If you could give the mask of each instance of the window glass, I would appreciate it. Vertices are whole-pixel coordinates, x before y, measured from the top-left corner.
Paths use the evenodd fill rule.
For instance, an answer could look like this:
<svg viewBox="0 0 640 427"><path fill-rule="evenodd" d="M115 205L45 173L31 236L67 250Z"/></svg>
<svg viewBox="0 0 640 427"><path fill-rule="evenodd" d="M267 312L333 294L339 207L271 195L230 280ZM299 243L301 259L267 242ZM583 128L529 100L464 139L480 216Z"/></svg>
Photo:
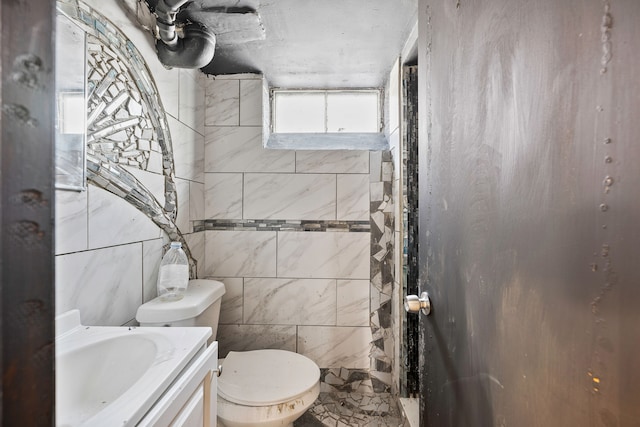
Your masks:
<svg viewBox="0 0 640 427"><path fill-rule="evenodd" d="M274 133L379 133L381 120L379 90L274 90L272 109L272 128Z"/></svg>
<svg viewBox="0 0 640 427"><path fill-rule="evenodd" d="M304 93L278 92L274 95L275 110L274 121L274 132L279 133L321 133L325 132L325 94L321 92L317 93L310 92Z"/></svg>
<svg viewBox="0 0 640 427"><path fill-rule="evenodd" d="M327 94L327 132L379 132L378 119L378 96L377 92L336 92Z"/></svg>

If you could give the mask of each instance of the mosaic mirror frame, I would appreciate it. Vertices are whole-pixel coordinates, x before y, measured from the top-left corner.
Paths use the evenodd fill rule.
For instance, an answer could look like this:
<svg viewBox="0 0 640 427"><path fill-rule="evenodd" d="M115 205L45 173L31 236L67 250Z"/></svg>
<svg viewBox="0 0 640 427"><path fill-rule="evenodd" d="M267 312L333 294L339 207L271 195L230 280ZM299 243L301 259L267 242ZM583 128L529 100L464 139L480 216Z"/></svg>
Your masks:
<svg viewBox="0 0 640 427"><path fill-rule="evenodd" d="M191 278L197 277L196 262L193 258L187 243L176 224L178 206L173 152L169 127L158 91L145 61L134 45L118 28L102 15L81 1L75 0L57 1L57 12L72 20L86 33L87 54L86 85L87 93L86 172L87 182L121 197L142 212L167 234L170 240L181 242L189 260ZM132 169L159 173L164 177L164 203L160 203L152 192L147 189L133 174Z"/></svg>

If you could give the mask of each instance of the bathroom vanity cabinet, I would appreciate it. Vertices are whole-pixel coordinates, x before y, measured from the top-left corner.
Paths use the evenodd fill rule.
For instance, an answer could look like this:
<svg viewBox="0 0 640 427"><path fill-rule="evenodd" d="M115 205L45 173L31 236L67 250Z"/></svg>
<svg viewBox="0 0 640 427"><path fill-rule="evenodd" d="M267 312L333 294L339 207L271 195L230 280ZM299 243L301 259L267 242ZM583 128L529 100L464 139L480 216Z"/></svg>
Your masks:
<svg viewBox="0 0 640 427"><path fill-rule="evenodd" d="M217 377L218 343L214 342L201 350L184 369L178 378L174 381L146 415L136 426L142 427L216 427L217 407Z"/></svg>

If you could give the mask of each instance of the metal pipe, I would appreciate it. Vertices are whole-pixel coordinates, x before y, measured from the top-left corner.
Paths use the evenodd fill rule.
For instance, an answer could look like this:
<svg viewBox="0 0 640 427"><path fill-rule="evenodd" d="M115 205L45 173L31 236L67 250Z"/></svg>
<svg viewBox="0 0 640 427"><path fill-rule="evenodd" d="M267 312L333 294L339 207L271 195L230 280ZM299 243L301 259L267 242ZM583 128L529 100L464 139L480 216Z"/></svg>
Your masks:
<svg viewBox="0 0 640 427"><path fill-rule="evenodd" d="M176 33L175 22L176 15L179 10L188 0L159 0L155 9L156 21L160 40L156 41L156 48L159 59L164 66L182 68L201 68L207 65L212 59L214 55L216 39L214 34L207 32L200 24L189 24L184 27L184 38L179 38Z"/></svg>
<svg viewBox="0 0 640 427"><path fill-rule="evenodd" d="M156 18L160 39L166 44L170 46L175 47L177 43L177 36L175 30L175 17L180 8L188 0L159 0L156 6L155 11Z"/></svg>
<svg viewBox="0 0 640 427"><path fill-rule="evenodd" d="M201 68L210 63L214 56L216 40L214 35L206 31L197 24L189 24L184 29L184 37L176 39L176 44L172 46L163 43L157 42L156 47L159 60L165 67L188 68Z"/></svg>

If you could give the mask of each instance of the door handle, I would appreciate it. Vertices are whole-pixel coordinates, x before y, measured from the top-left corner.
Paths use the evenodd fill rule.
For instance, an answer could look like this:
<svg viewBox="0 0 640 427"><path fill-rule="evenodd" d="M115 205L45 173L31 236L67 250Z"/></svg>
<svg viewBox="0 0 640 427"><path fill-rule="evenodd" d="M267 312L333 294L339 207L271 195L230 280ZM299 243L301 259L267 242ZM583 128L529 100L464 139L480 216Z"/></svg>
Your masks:
<svg viewBox="0 0 640 427"><path fill-rule="evenodd" d="M428 293L426 291L421 293L420 298L416 295L406 295L404 305L405 310L409 313L417 313L421 311L424 315L429 315L431 311L431 304Z"/></svg>

